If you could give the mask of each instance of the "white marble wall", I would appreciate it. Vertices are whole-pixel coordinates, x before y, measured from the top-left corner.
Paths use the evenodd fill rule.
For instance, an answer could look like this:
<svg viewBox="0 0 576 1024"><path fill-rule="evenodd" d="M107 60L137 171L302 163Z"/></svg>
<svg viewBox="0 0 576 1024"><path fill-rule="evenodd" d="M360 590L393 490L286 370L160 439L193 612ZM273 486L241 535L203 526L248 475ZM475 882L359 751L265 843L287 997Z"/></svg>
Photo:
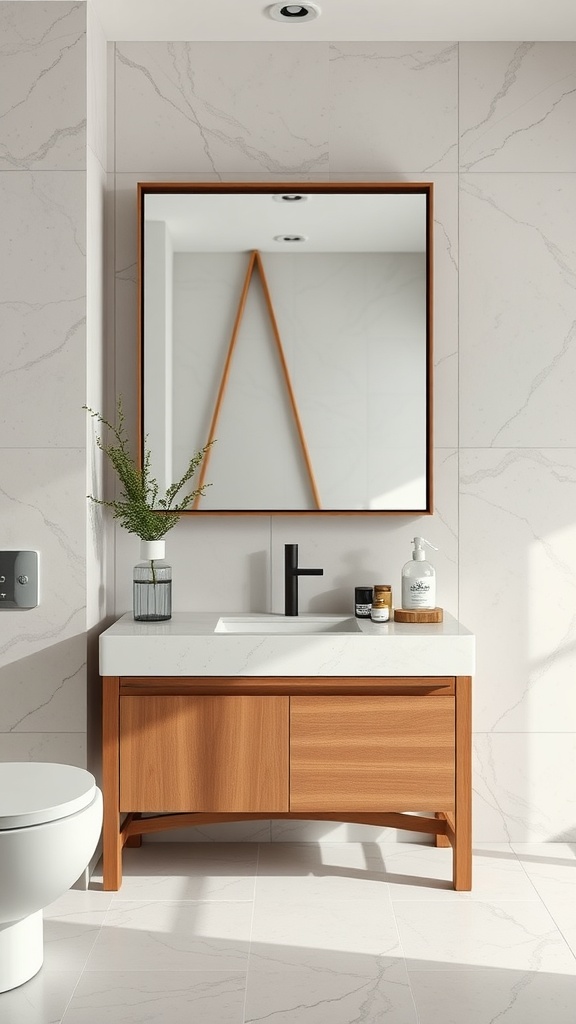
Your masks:
<svg viewBox="0 0 576 1024"><path fill-rule="evenodd" d="M0 512L3 548L36 548L40 551L41 601L37 610L2 612L0 619L0 758L85 762L85 481L85 427L81 408L85 374L86 266L85 219L86 158L85 11L81 5L65 2L43 3L4 2L0 4L0 57L2 65L2 124L0 139L0 261L0 310L3 358L0 373L0 406L2 410Z"/></svg>
<svg viewBox="0 0 576 1024"><path fill-rule="evenodd" d="M0 223L0 328L2 339L0 457L1 461L0 510L3 548L37 548L40 556L40 605L29 611L8 610L0 613L0 760L48 760L86 764L86 607L89 588L86 566L86 415L81 408L86 399L87 357L87 271L97 266L102 234L96 208L87 233L87 196L104 195L98 161L103 159L101 118L94 115L103 109L105 92L92 74L90 86L91 106L87 105L87 48L87 4L56 2L0 2ZM92 273L92 367L102 358L101 325L96 311L103 305ZM94 46L102 51L102 40L93 35Z"/></svg>
<svg viewBox="0 0 576 1024"><path fill-rule="evenodd" d="M354 584L388 580L396 587L416 528L437 545L438 601L477 632L479 657L475 689L475 831L478 841L576 839L576 701L573 680L576 664L576 414L574 410L576 245L573 227L576 204L576 43L340 43L118 43L115 66L116 332L117 387L135 408L135 182L145 180L329 177L342 180L432 180L435 184L435 515L426 519L229 518L182 521L168 539L169 554L175 566L175 606L182 609L281 610L283 543L298 541L304 563L324 566L325 576L302 580L302 609L334 611L349 606ZM353 838L359 831L351 826L276 823L205 831L198 838ZM118 537L116 612L130 608L130 572L138 544L123 534Z"/></svg>
<svg viewBox="0 0 576 1024"><path fill-rule="evenodd" d="M574 344L576 48L575 43L277 44L119 43L109 83L114 137L107 133L104 105L104 39L85 3L1 0L0 5L1 106L0 151L0 319L2 328L0 513L3 547L35 547L41 552L42 600L38 610L0 614L0 757L86 762L86 636L107 612L109 554L99 525L88 516L85 494L99 478L81 404L113 403L114 393L123 392L129 417L135 411L135 182L155 179L300 178L433 180L436 186L435 277L435 515L423 520L249 518L184 520L169 537L169 551L176 568L175 603L179 608L282 609L282 544L297 540L306 563L324 566L325 576L302 581L302 608L333 611L349 606L354 584L388 579L396 586L416 528L438 546L439 601L478 633L478 669L475 686L475 827L478 840L575 839L576 700L573 695L576 619ZM360 834L354 827L277 823L229 828L230 838L348 838ZM130 574L139 544L118 532L116 613L130 608ZM115 337L115 366L102 352L103 304ZM107 295L97 268L105 260L112 270ZM102 227L107 216L111 227L102 249Z"/></svg>

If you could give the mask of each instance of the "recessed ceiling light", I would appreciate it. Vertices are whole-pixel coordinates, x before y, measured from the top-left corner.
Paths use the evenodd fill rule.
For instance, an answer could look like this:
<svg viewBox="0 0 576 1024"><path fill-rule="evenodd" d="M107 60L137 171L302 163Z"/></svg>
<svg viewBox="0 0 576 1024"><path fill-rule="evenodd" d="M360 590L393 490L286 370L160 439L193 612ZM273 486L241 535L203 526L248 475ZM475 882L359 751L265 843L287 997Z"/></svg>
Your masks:
<svg viewBox="0 0 576 1024"><path fill-rule="evenodd" d="M303 242L307 240L307 236L301 235L289 234L284 235L274 236L274 240L278 242L292 243L296 243Z"/></svg>
<svg viewBox="0 0 576 1024"><path fill-rule="evenodd" d="M275 20L285 22L299 23L312 20L316 18L320 15L320 9L317 5L312 3L298 4L287 4L277 3L267 8L270 17Z"/></svg>
<svg viewBox="0 0 576 1024"><path fill-rule="evenodd" d="M303 194L277 194L273 196L273 200L280 202L292 202L305 201L308 197Z"/></svg>

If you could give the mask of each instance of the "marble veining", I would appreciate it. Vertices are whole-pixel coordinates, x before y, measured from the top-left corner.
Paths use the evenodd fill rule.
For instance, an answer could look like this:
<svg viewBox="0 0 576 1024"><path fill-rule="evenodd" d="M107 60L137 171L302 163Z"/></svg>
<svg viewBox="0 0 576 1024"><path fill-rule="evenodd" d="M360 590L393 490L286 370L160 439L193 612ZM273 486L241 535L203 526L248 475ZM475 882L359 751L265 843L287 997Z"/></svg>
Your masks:
<svg viewBox="0 0 576 1024"><path fill-rule="evenodd" d="M193 159L195 166L216 174L233 169L243 171L252 169L277 174L298 172L304 174L327 168L327 151L321 106L322 82L321 60L326 48L325 44L309 44L304 52L287 44L274 46L248 43L239 48L234 44L156 43L140 44L120 43L116 48L119 91L117 111L116 168L122 172L144 166L148 171L185 169ZM157 130L165 137L163 146L149 146L148 118L157 117ZM305 97L312 88L317 102L310 106ZM231 89L232 74L236 85Z"/></svg>
<svg viewBox="0 0 576 1024"><path fill-rule="evenodd" d="M576 253L569 212L574 206L574 174L525 175L492 173L463 176L461 198L461 312L460 383L461 397L461 442L464 446L525 447L569 447L576 444L576 418L570 397L576 377L576 352L573 308L576 283ZM517 253L513 263L502 255L512 249ZM484 273L478 281L477 262L481 259Z"/></svg>
<svg viewBox="0 0 576 1024"><path fill-rule="evenodd" d="M18 1024L144 1024L152 1019L174 1024L193 1018L205 1024L255 1024L266 1020L285 1024L401 1024L539 1024L548 1018L555 1024L573 1024L576 989L576 937L573 893L576 846L558 843L476 844L474 851L475 886L471 894L446 889L450 851L425 844L355 842L347 844L279 844L275 849L235 843L212 846L156 844L125 852L125 885L132 888L112 894L96 890L101 878L97 870L91 892L69 891L45 911L46 962L42 972L24 986L0 997L2 1015ZM250 883L249 898L224 901L218 888L205 900L191 899L206 880ZM373 901L355 898L361 885L380 891ZM216 950L216 963L201 962Z"/></svg>
<svg viewBox="0 0 576 1024"><path fill-rule="evenodd" d="M412 44L375 42L371 43L333 43L330 49L331 116L330 121L330 169L341 171L396 171L400 168L411 171L457 171L457 80L458 46L453 43L426 43Z"/></svg>
<svg viewBox="0 0 576 1024"><path fill-rule="evenodd" d="M480 645L474 691L476 729L480 731L573 733L576 729L576 699L572 682L576 635L576 550L573 539L573 509L576 498L576 449L469 449L461 455L461 536L466 546L461 558L460 596L462 612L478 634L487 633L492 639L490 645Z"/></svg>
<svg viewBox="0 0 576 1024"><path fill-rule="evenodd" d="M28 12L11 8L9 2L0 5L0 54L3 64L3 100L0 112L3 141L0 145L0 169L25 169L42 168L81 169L85 167L86 122L85 83L80 80L85 67L86 11L84 3L59 4L57 8L38 4Z"/></svg>
<svg viewBox="0 0 576 1024"><path fill-rule="evenodd" d="M519 171L576 170L576 160L571 139L571 131L576 105L575 43L522 42L485 44L461 43L460 106L461 129L460 140L460 165L463 170Z"/></svg>

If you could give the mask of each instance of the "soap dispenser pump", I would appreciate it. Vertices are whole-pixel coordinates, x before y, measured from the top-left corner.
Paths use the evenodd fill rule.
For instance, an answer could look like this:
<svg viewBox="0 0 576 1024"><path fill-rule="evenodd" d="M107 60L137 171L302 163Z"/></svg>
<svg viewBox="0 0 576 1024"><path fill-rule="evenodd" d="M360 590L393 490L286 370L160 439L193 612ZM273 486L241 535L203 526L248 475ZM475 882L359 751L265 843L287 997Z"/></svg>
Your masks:
<svg viewBox="0 0 576 1024"><path fill-rule="evenodd" d="M402 609L432 609L436 607L436 589L435 570L431 563L425 559L424 543L438 551L438 549L424 538L420 537L415 537L412 542L414 546L412 554L412 559L405 564L402 570Z"/></svg>

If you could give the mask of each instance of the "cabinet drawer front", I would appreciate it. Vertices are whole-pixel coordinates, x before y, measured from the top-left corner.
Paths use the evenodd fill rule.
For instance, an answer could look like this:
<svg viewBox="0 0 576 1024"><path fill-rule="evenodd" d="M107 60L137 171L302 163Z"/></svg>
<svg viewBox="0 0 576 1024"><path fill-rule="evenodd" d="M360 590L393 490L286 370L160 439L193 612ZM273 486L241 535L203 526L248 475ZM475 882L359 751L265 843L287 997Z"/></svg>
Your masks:
<svg viewBox="0 0 576 1024"><path fill-rule="evenodd" d="M455 729L455 703L453 697L368 696L340 697L293 697L290 704L291 811L451 810L454 806Z"/></svg>
<svg viewBox="0 0 576 1024"><path fill-rule="evenodd" d="M215 811L224 812L247 811L286 811L288 807L288 697L224 696L150 696L144 697L124 696L120 700L120 808L127 811Z"/></svg>

